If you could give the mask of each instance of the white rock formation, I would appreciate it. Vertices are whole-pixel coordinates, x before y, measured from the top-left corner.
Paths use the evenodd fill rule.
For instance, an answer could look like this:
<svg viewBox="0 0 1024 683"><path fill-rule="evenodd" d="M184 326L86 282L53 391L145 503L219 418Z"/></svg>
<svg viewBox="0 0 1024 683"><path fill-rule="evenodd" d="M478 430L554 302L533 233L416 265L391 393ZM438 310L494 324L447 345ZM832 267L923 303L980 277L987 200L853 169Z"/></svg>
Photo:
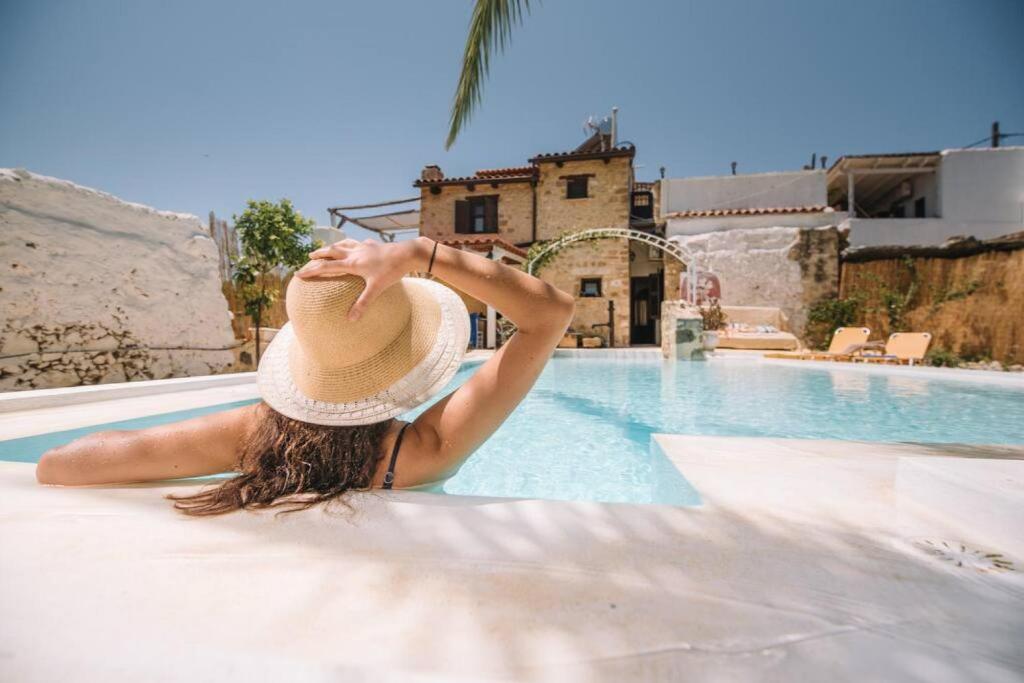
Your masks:
<svg viewBox="0 0 1024 683"><path fill-rule="evenodd" d="M679 243L699 255L700 268L710 270L718 275L721 284L723 305L778 307L785 313L793 330L798 336L803 333L808 305L826 295L834 295L838 285L838 241L835 227L814 228L798 227L772 227L764 228L724 230L677 237Z"/></svg>
<svg viewBox="0 0 1024 683"><path fill-rule="evenodd" d="M196 216L159 211L65 181L23 171L0 168L0 390L39 388L217 373L234 362L234 340L227 303L221 291L216 247Z"/></svg>

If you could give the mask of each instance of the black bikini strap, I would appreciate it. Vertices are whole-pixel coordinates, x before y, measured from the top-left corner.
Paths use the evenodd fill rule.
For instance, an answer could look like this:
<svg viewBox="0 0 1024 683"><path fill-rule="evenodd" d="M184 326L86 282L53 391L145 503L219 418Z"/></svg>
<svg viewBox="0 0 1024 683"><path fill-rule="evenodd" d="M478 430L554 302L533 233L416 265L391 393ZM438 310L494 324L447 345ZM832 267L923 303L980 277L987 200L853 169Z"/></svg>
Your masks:
<svg viewBox="0 0 1024 683"><path fill-rule="evenodd" d="M391 455L390 462L384 478L383 489L391 489L394 479L394 471L398 455L402 442L405 430L409 427L411 423L405 423L401 428L399 433L395 441Z"/></svg>

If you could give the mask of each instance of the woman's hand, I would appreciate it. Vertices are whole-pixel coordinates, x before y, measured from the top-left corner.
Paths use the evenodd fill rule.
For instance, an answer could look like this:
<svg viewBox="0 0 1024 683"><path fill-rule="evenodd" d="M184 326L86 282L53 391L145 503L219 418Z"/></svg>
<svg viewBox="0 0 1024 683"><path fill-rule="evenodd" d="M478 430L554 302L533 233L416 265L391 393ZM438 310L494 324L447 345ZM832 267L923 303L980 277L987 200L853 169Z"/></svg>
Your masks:
<svg viewBox="0 0 1024 683"><path fill-rule="evenodd" d="M296 276L305 279L339 277L343 275L354 275L363 278L366 284L364 290L351 308L348 315L349 320L357 320L366 308L380 293L399 280L407 273L426 266L429 258L430 240L422 238L395 243L383 243L369 239L362 242L346 239L310 253L311 261L296 272Z"/></svg>

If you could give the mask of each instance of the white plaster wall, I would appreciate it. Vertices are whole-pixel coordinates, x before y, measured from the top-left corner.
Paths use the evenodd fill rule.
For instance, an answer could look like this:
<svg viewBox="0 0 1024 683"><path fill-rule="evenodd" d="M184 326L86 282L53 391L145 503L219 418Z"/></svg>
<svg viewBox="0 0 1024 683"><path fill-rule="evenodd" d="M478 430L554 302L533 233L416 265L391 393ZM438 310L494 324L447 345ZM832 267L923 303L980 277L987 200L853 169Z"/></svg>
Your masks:
<svg viewBox="0 0 1024 683"><path fill-rule="evenodd" d="M979 239L990 239L1023 230L1024 226L1001 222L961 222L935 218L915 219L911 218L895 219L866 219L859 218L844 220L839 227L849 229L849 243L851 247L902 245L938 245L955 236L973 236Z"/></svg>
<svg viewBox="0 0 1024 683"><path fill-rule="evenodd" d="M699 255L699 268L717 273L722 286L722 305L751 306L772 306L781 308L788 318L802 320L803 287L800 264L789 255L798 242L800 229L795 227L773 227L749 230L738 229L725 232L715 232L678 237L677 242Z"/></svg>
<svg viewBox="0 0 1024 683"><path fill-rule="evenodd" d="M649 258L651 247L647 244L631 241L630 240L629 245L631 255L630 260L629 272L631 277L647 276L655 273L660 269L664 269L664 257L653 260Z"/></svg>
<svg viewBox="0 0 1024 683"><path fill-rule="evenodd" d="M677 211L704 210L720 208L758 208L792 206L827 205L827 185L825 170L805 171L719 176L661 180L662 215Z"/></svg>
<svg viewBox="0 0 1024 683"><path fill-rule="evenodd" d="M216 246L196 216L159 211L67 182L18 170L0 168L0 390L50 387L216 373L232 365L234 342L227 303L221 292Z"/></svg>
<svg viewBox="0 0 1024 683"><path fill-rule="evenodd" d="M708 232L738 229L747 229L768 228L777 226L783 217L788 227L823 227L836 224L839 218L846 216L829 208L823 212L803 214L787 214L783 216L776 214L745 216L702 217L682 218L669 218L666 222L666 238L678 235L694 235Z"/></svg>
<svg viewBox="0 0 1024 683"><path fill-rule="evenodd" d="M943 152L939 173L941 216L946 220L964 222L1002 222L1020 226L1024 225L1024 146L990 149L962 150L947 150Z"/></svg>

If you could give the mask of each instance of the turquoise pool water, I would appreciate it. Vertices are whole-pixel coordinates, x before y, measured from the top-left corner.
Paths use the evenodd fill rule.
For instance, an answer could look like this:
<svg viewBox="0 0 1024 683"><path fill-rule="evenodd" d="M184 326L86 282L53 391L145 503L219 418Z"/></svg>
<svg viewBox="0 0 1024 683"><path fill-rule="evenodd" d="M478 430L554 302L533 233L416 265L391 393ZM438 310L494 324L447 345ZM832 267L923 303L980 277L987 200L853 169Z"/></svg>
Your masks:
<svg viewBox="0 0 1024 683"><path fill-rule="evenodd" d="M1024 444L1024 391L973 383L740 361L664 364L657 360L634 361L558 358L551 360L532 392L496 434L444 485L445 492L459 494L638 503L699 504L699 495L663 455L650 448L651 434L661 432L688 434L841 439L857 440L1013 444ZM0 442L0 459L34 462L46 449L94 430L139 428L242 405L240 402ZM454 377L453 387L465 381L476 368L467 365Z"/></svg>

